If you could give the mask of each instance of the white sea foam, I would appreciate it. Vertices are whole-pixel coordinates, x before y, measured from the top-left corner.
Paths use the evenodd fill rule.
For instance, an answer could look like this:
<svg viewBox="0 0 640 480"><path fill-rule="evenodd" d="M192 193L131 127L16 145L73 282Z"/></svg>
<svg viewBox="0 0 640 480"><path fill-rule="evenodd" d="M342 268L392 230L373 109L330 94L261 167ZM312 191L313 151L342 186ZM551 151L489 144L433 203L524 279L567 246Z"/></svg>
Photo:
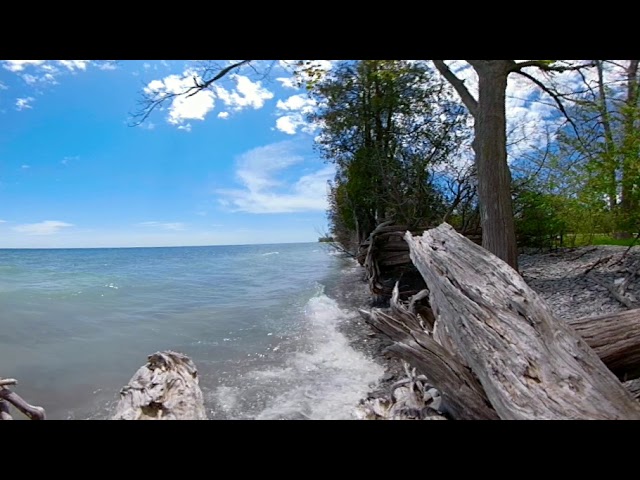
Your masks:
<svg viewBox="0 0 640 480"><path fill-rule="evenodd" d="M275 251L273 252L271 252L263 253L262 256L266 256L275 255L279 254L279 252Z"/></svg>
<svg viewBox="0 0 640 480"><path fill-rule="evenodd" d="M221 386L214 392L213 400L224 413L232 418L279 419L306 418L311 419L355 419L355 405L384 372L383 367L350 346L347 338L338 329L339 324L348 319L350 313L339 308L336 301L320 293L307 302L303 314L306 325L305 348L291 351L281 367L265 367L251 370L242 375L242 384L235 387ZM246 407L235 401L240 397L253 406L251 414L247 415Z"/></svg>

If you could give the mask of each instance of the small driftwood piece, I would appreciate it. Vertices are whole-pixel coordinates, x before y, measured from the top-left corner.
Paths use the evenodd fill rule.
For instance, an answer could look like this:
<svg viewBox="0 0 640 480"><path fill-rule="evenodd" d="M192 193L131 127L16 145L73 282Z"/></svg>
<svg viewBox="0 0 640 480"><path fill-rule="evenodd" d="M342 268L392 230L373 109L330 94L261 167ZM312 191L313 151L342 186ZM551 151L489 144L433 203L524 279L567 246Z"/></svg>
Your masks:
<svg viewBox="0 0 640 480"><path fill-rule="evenodd" d="M638 307L638 305L634 304L630 299L619 292L614 285L610 285L594 276L589 274L585 276L595 283L603 287L609 291L613 298L614 298L628 308L633 309Z"/></svg>
<svg viewBox="0 0 640 480"><path fill-rule="evenodd" d="M113 419L120 420L202 420L207 419L204 406L203 394L199 386L199 381L196 367L192 360L186 355L171 351L163 351L149 356L147 364L141 367L134 375L126 386L122 388L118 405Z"/></svg>
<svg viewBox="0 0 640 480"><path fill-rule="evenodd" d="M467 367L433 338L427 326L416 315L411 313L398 299L397 285L392 296L390 310L375 308L370 311L360 310L361 315L369 324L396 342L388 350L408 362L438 390L443 398L440 409L453 419L498 419L498 416L491 406L487 397L478 381Z"/></svg>
<svg viewBox="0 0 640 480"><path fill-rule="evenodd" d="M443 224L417 237L407 234L405 238L410 247L410 256L425 280L430 292L430 303L436 316L436 331L443 324L442 335L448 337L456 352L477 377L494 409L502 419L640 419L640 406L589 346L567 323L555 317L544 300L530 288L518 273L497 257L460 235L449 224Z"/></svg>
<svg viewBox="0 0 640 480"><path fill-rule="evenodd" d="M9 378L7 379L0 379L0 420L12 420L9 404L13 405L17 409L32 420L45 420L46 418L45 410L41 407L34 406L28 403L21 397L6 387L17 385L17 380Z"/></svg>
<svg viewBox="0 0 640 480"><path fill-rule="evenodd" d="M630 380L623 383L623 384L636 400L640 402L640 379L633 379L635 380Z"/></svg>

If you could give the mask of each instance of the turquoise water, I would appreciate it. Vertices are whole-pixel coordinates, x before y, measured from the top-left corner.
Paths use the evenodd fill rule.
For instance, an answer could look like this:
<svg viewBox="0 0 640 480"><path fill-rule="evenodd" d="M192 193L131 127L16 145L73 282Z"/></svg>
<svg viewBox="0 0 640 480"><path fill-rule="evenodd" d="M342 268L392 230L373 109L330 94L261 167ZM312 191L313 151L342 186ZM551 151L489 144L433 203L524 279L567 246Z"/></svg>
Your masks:
<svg viewBox="0 0 640 480"><path fill-rule="evenodd" d="M209 415L213 419L254 418L352 418L352 409L367 389L383 372L379 366L351 348L337 327L355 313L348 306L335 300L345 289L352 288L357 269L352 260L341 258L323 244L312 244L110 249L0 250L0 376L18 378L17 392L32 404L44 406L50 419L108 419L117 400L117 393L152 352L169 348L189 355L197 365Z"/></svg>

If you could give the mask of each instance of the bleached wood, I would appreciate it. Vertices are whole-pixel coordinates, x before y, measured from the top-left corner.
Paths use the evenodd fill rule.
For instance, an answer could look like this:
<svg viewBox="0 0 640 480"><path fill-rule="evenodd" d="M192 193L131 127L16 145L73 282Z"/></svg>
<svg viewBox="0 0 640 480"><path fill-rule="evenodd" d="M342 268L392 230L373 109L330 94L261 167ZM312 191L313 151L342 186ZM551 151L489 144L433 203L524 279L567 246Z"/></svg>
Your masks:
<svg viewBox="0 0 640 480"><path fill-rule="evenodd" d="M607 366L611 370L620 378L624 377L628 380L640 377L640 308L616 313L568 320L569 325L575 330L598 355Z"/></svg>
<svg viewBox="0 0 640 480"><path fill-rule="evenodd" d="M148 363L139 369L120 393L120 399L113 419L120 420L202 420L206 419L203 396L199 383L196 366L190 358L183 354L171 351L165 351L156 353L148 357Z"/></svg>
<svg viewBox="0 0 640 480"><path fill-rule="evenodd" d="M436 327L441 323L457 352L478 378L492 405L502 419L640 419L640 406L589 346L567 323L555 318L545 301L530 288L515 270L498 258L459 234L449 224L443 224L417 237L407 234L405 238L410 247L411 259L424 278L430 291L430 302L436 316Z"/></svg>

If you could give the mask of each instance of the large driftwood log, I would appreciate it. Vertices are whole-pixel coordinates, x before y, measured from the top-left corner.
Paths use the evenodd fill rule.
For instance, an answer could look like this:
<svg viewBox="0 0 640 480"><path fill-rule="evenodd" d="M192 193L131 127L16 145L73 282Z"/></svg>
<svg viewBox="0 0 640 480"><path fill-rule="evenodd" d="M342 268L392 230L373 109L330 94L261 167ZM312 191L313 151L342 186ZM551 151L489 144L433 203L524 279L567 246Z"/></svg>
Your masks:
<svg viewBox="0 0 640 480"><path fill-rule="evenodd" d="M598 355L607 366L611 370L621 379L629 380L640 376L640 308L616 313L568 320L569 325L575 330Z"/></svg>
<svg viewBox="0 0 640 480"><path fill-rule="evenodd" d="M148 357L148 363L139 369L120 393L120 399L113 419L120 420L201 420L206 419L203 396L199 383L196 367L190 358L183 354L170 351L156 353Z"/></svg>
<svg viewBox="0 0 640 480"><path fill-rule="evenodd" d="M492 405L502 419L640 419L640 406L586 343L567 323L555 318L545 301L535 293L511 267L484 249L460 235L447 223L416 237L407 232L405 238L410 247L410 257L427 283L430 293L430 302L436 316L436 331L442 323L441 335L447 336L458 354L478 378Z"/></svg>

